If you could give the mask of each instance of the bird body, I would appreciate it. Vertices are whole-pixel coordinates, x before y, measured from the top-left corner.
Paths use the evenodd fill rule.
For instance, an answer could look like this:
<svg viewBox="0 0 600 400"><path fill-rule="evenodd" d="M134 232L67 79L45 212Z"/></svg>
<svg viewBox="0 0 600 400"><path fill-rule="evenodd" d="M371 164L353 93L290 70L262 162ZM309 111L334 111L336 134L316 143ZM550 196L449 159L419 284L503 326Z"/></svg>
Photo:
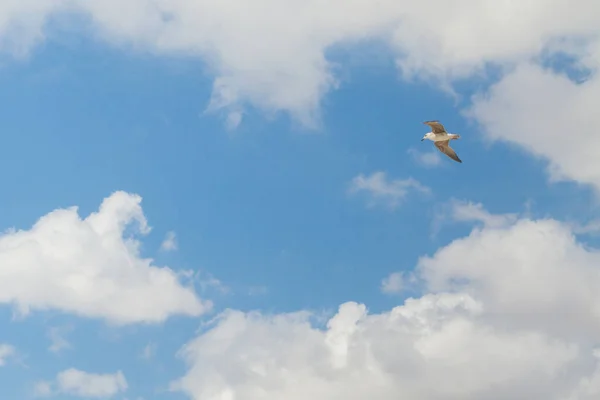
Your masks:
<svg viewBox="0 0 600 400"><path fill-rule="evenodd" d="M453 134L447 132L442 124L437 121L427 121L423 123L432 127L432 131L425 134L421 140L422 141L427 139L433 141L435 146L443 153L452 159L462 164L462 161L457 155L455 151L448 145L451 140L456 140L460 138L460 134Z"/></svg>
<svg viewBox="0 0 600 400"><path fill-rule="evenodd" d="M426 133L423 140L427 139L436 142L440 142L444 141L453 140L460 138L460 135L450 133L436 134L432 132Z"/></svg>

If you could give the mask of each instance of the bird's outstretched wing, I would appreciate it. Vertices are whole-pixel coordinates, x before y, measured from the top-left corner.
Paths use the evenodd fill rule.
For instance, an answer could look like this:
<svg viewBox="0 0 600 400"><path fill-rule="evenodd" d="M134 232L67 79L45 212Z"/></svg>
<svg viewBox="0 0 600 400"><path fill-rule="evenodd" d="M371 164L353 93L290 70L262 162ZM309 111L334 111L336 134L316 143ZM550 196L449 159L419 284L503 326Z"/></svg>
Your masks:
<svg viewBox="0 0 600 400"><path fill-rule="evenodd" d="M427 121L423 123L433 128L432 129L432 132L435 134L441 134L446 133L446 131L443 125L437 121L435 120L431 121Z"/></svg>
<svg viewBox="0 0 600 400"><path fill-rule="evenodd" d="M462 160L458 157L456 153L449 145L449 140L445 140L447 141L438 141L434 142L435 146L443 153L454 160L462 164Z"/></svg>

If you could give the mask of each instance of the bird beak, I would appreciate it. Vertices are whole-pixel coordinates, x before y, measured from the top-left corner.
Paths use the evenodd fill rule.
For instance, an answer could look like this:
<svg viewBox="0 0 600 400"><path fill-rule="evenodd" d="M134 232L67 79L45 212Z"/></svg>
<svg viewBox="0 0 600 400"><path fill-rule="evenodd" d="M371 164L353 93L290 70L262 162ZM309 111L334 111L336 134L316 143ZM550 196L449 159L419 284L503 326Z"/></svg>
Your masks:
<svg viewBox="0 0 600 400"><path fill-rule="evenodd" d="M421 141L424 141L424 138L422 138Z"/></svg>

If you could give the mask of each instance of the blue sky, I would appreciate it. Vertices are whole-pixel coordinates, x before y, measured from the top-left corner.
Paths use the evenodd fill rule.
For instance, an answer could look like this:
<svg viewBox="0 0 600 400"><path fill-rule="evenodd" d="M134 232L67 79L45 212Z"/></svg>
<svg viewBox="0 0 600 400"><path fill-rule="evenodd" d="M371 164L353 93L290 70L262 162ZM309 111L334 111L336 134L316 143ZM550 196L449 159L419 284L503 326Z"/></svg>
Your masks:
<svg viewBox="0 0 600 400"><path fill-rule="evenodd" d="M279 326L276 317L304 310L315 313L310 335L337 329L326 324L346 301L365 305L372 321L363 326L365 332L394 311L415 315L415 304L428 304L429 295L441 296L439 305L461 295L472 323L517 335L505 343L516 343L530 332L577 347L583 355L574 357L541 341L538 349L575 377L556 384L556 393L572 393L574 399L585 399L577 378L594 375L591 351L597 319L593 296L564 305L565 314L590 304L590 316L566 333L543 319L557 309L551 294L533 296L537 290L568 278L573 292L595 292L595 221L598 216L595 167L580 173L576 163L596 163L593 151L577 157L560 138L566 134L547 130L559 148L531 145L527 115L542 115L562 121L576 120L580 114L557 115L551 98L567 88L558 83L542 99L528 98L532 91L519 92L520 67L529 65L529 60L511 59L506 71L484 77L474 72L451 82L459 97L454 97L426 75L403 80L388 47L368 44L346 45L327 52L340 86L320 94L318 129L311 129L293 116L306 105L282 101L281 109L266 110L252 95L243 95L231 110L243 109L243 120L234 130L224 124L229 109L207 112L217 68L202 56L144 51L85 33L58 33L50 26L44 41L33 46L24 59L8 53L0 68L0 107L4 196L0 197L0 228L29 231L39 218L55 210L77 206L81 219L96 211L116 190L141 196L141 207L151 229L146 236L132 228L123 233L139 240L139 253L130 257L151 258L154 266L198 273L192 281L182 276L180 288L155 286L151 298L137 297L133 303L171 304L165 297L191 287L196 297L214 303L206 312L187 312L188 305L165 305L166 318L152 322L152 311L141 311L121 325L112 320L113 311L97 311L115 299L99 292L87 299L84 292L67 299L72 306L39 293L57 282L40 283L35 292L18 286L37 279L27 257L43 247L27 247L17 254L8 230L0 247L0 274L7 283L0 310L0 341L12 349L0 369L0 384L5 399L28 399L37 395L52 398L186 399L207 400L275 398L294 392L294 383L282 383L279 393L264 382L242 374L253 369L231 355L266 346L267 337L292 353L317 351L290 333L307 326L288 321ZM517 360L497 360L496 383L511 397L527 392L542 395L547 388L518 386L538 372L536 343L525 344L525 368L514 376L499 370ZM353 179L383 171L386 185L412 178L430 190L426 194L409 188L394 207L389 196L373 202L377 189L352 192ZM462 135L452 145L464 162L459 165L441 154L427 167L414 155L437 151L431 142L420 142L430 119L440 120L448 131ZM47 243L34 268L60 271L61 262L70 263L71 249L89 245L82 233L71 233L72 245L54 249L53 240L32 235L27 243ZM124 374L127 387L114 386L113 376L93 387L75 377L60 379L59 374L70 369L92 374ZM340 328L357 345L383 346L397 360L403 359L399 344L380 333L367 340ZM97 277L117 286L127 267L106 253L110 271L100 264ZM235 340L224 334L230 310L241 311L249 320ZM196 340L214 340L216 350L204 348L185 363L179 350ZM432 393L406 386L415 399L453 398L452 391ZM575 98L582 106L599 94L593 73L585 93ZM402 272L402 287L386 292L381 285L388 276ZM309 382L297 360L276 362L278 369L296 372ZM508 299L519 299L521 291L534 294L519 312ZM203 383L176 390L171 383L184 376ZM335 398L344 394L320 381L319 393ZM175 232L176 249L160 250L167 233ZM66 279L97 259L91 256L64 275ZM392 378L404 372L379 358ZM49 232L65 232L72 220L64 219ZM469 389L468 395L491 396L483 387ZM31 313L19 316L16 304L29 304ZM550 80L559 77L565 65L555 65ZM458 256L482 261L472 268ZM248 351L258 365L270 360ZM553 170L562 170L561 181L550 179ZM440 341L453 349L453 334ZM261 387L264 395L257 397L248 387ZM520 318L528 312L535 313L532 323ZM546 110L527 109L548 101ZM454 285L461 279L470 282L465 289ZM543 270L556 261L556 274ZM504 66L504 54L490 61ZM240 81L240 89L261 83ZM44 256L60 261L46 267ZM210 382L226 382L207 392ZM483 304L483 317L472 304Z"/></svg>

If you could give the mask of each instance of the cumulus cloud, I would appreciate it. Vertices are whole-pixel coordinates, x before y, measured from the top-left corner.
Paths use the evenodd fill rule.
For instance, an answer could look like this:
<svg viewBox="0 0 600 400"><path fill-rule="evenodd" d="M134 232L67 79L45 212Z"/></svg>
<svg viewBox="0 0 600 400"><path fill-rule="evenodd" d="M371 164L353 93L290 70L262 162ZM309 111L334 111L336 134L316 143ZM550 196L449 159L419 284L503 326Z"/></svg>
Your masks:
<svg viewBox="0 0 600 400"><path fill-rule="evenodd" d="M599 350L595 348L600 328L600 250L579 243L568 224L549 219L509 218L493 215L478 205L462 203L458 214L471 221L481 220L494 222L475 225L468 236L456 239L434 253L418 260L414 273L425 293L419 297L406 299L402 305L380 313L369 313L364 304L344 303L323 329L313 325L307 312L270 315L253 312L226 311L215 321L215 325L185 345L179 353L189 367L187 373L172 383L172 389L185 392L195 400L219 398L262 399L396 399L399 394L414 400L536 398L563 400L593 399L600 396Z"/></svg>
<svg viewBox="0 0 600 400"><path fill-rule="evenodd" d="M129 388L125 377L121 371L110 373L101 374L85 372L74 368L70 368L57 374L55 381L51 382L47 381L39 381L34 386L34 394L40 397L44 397L59 394L63 394L85 398L109 398L126 391Z"/></svg>
<svg viewBox="0 0 600 400"><path fill-rule="evenodd" d="M466 114L477 121L484 129L485 136L491 141L497 141L515 145L547 163L551 181L570 180L592 185L596 190L600 189L600 136L594 133L594 127L600 123L600 115L595 111L600 97L600 78L597 73L600 62L600 44L595 54L599 59L586 61L591 71L586 81L577 82L562 72L556 72L538 65L527 64L520 67L491 87L488 94L474 97L472 106Z"/></svg>
<svg viewBox="0 0 600 400"><path fill-rule="evenodd" d="M546 331L572 340L584 338L590 339L600 333L600 251L578 243L569 225L551 219L533 220L524 218L508 226L475 228L468 237L458 239L430 256L422 258L418 265L419 274L427 283L427 287L433 291L461 291L466 292L481 300L489 313L497 318L509 319L511 324L525 328L542 328Z"/></svg>
<svg viewBox="0 0 600 400"><path fill-rule="evenodd" d="M469 236L457 239L429 256L422 257L418 262L417 271L429 290L435 292L465 292L482 301L489 315L510 322L511 325L529 329L540 329L572 341L590 340L600 332L600 250L578 242L572 225L551 219L507 218L490 214L477 205L476 210L483 213L485 219L495 218L503 223L494 223L474 228Z"/></svg>
<svg viewBox="0 0 600 400"><path fill-rule="evenodd" d="M99 210L82 219L78 215L76 207L55 210L39 219L30 230L10 231L0 236L0 303L14 304L21 313L25 314L32 310L54 309L86 317L99 318L118 324L141 322L160 322L174 314L197 316L206 311L211 304L199 299L193 289L182 284L178 273L167 267L154 266L151 259L142 258L139 251L140 243L135 237L124 237L125 228L129 228L135 236L149 231L140 203L141 197L123 192L115 192L103 201Z"/></svg>
<svg viewBox="0 0 600 400"><path fill-rule="evenodd" d="M350 194L365 192L369 197L369 206L374 206L378 204L383 204L393 209L397 207L408 194L412 190L424 193L430 193L430 189L413 178L388 180L385 172L379 171L367 176L360 174L353 179L348 190Z"/></svg>
<svg viewBox="0 0 600 400"><path fill-rule="evenodd" d="M381 0L375 6L371 0L336 0L325 3L317 0L261 0L250 3L240 0L219 2L204 0L137 0L124 3L114 0L21 0L1 3L0 8L0 40L5 50L19 54L25 52L45 38L49 18L69 12L72 20L84 19L91 33L108 43L127 49L136 48L160 54L200 57L214 77L213 91L207 110L227 110L227 126L234 127L240 123L245 106L249 104L270 113L282 110L309 127L318 124L320 102L325 94L340 84L334 72L338 64L327 56L332 48L349 48L374 39L385 43L405 78L420 77L446 86L454 80L483 73L489 63L506 67L533 59L543 53L564 50L564 39L592 40L599 30L600 5L595 0L578 0L576 8L568 0L532 0L527 3L509 2L463 0L451 3L441 0L415 2L407 0Z"/></svg>
<svg viewBox="0 0 600 400"><path fill-rule="evenodd" d="M482 305L466 294L438 294L410 300L404 305L382 314L367 314L364 304L344 303L324 331L312 327L305 315L290 314L273 316L227 312L215 328L189 343L181 352L190 367L188 374L172 384L172 389L183 391L196 400L205 400L217 398L264 399L363 399L367 398L398 399L398 392L411 399L475 399L520 398L526 393L536 398L554 398L556 388L568 381L563 373L575 363L579 351L576 346L534 331L519 330L509 331L486 323L481 317Z"/></svg>

